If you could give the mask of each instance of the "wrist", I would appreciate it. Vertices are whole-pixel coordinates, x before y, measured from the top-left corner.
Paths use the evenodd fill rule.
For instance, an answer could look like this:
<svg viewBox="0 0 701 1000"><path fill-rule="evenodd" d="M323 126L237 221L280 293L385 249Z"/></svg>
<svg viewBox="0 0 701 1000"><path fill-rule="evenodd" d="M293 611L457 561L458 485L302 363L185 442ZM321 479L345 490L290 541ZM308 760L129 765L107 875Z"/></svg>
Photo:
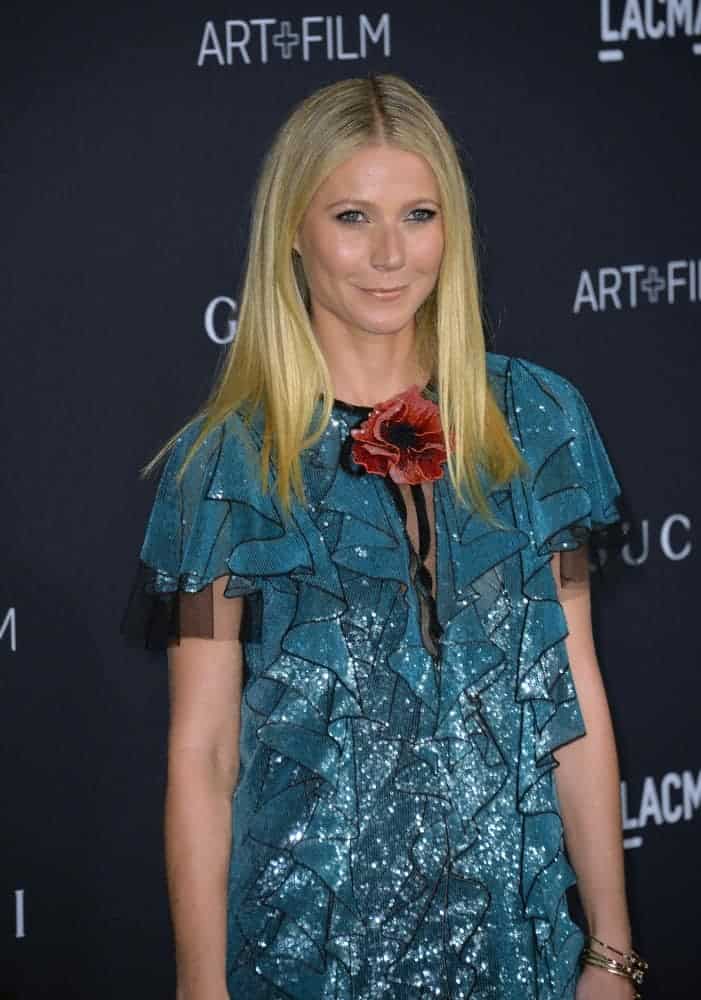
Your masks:
<svg viewBox="0 0 701 1000"><path fill-rule="evenodd" d="M589 926L589 935L624 953L629 953L633 946L631 929L629 923L602 921L600 922L592 922Z"/></svg>
<svg viewBox="0 0 701 1000"><path fill-rule="evenodd" d="M632 945L632 933L628 911L624 896L617 894L599 894L594 901L588 899L588 905L584 905L584 913L589 934L594 936L610 944L624 952L629 951Z"/></svg>
<svg viewBox="0 0 701 1000"><path fill-rule="evenodd" d="M620 948L609 941L606 941L591 933L586 941L580 959L583 966L593 968L598 972L615 975L616 979L625 979L630 986L635 1000L640 1000L638 988L643 983L649 964L631 947Z"/></svg>

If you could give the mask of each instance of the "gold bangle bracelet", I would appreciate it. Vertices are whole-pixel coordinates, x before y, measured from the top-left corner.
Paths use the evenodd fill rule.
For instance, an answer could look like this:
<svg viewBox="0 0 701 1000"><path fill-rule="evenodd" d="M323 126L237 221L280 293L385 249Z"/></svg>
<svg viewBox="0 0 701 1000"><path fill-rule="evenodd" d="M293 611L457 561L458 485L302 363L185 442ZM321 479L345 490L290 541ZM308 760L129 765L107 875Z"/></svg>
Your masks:
<svg viewBox="0 0 701 1000"><path fill-rule="evenodd" d="M609 949L620 955L623 961L612 958L597 951L587 944L582 952L581 959L582 965L590 965L615 975L628 979L634 985L634 1000L641 1000L641 995L636 988L642 983L645 972L649 965L634 952L624 953L613 948ZM605 947L609 946L593 937L589 939L601 944Z"/></svg>
<svg viewBox="0 0 701 1000"><path fill-rule="evenodd" d="M593 935L589 935L589 940L599 945L624 959L626 963L641 966L645 971L648 965L633 948L628 952L621 951L615 947L602 941Z"/></svg>
<svg viewBox="0 0 701 1000"><path fill-rule="evenodd" d="M621 976L632 980L631 976L626 969L618 963L614 962L603 957L587 951L583 956L582 960L584 964L590 964L604 969L615 975Z"/></svg>
<svg viewBox="0 0 701 1000"><path fill-rule="evenodd" d="M593 935L589 935L589 940L625 958L629 954L634 953L632 948L631 953L627 953L623 952L616 948L604 942Z"/></svg>
<svg viewBox="0 0 701 1000"><path fill-rule="evenodd" d="M633 949L628 952L623 952L613 946L609 945L592 935L590 935L585 950L594 955L608 961L616 961L600 954L592 948L589 942L593 942L618 955L623 961L615 963L619 966L623 967L626 971L636 983L641 984L645 974L648 970L648 963Z"/></svg>
<svg viewBox="0 0 701 1000"><path fill-rule="evenodd" d="M629 980L633 985L634 992L633 995L633 1000L642 1000L641 994L637 990L636 985L631 978L624 972L611 969L606 965L602 965L598 962L590 960L588 957L582 960L582 965L591 965L591 966L604 969L604 970L623 977Z"/></svg>

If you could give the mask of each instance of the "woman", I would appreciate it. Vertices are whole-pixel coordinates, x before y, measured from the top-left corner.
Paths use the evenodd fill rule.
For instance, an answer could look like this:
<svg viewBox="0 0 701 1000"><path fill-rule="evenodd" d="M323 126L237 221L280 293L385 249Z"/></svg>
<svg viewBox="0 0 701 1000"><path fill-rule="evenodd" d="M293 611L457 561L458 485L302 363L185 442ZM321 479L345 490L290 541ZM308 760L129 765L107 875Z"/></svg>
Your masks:
<svg viewBox="0 0 701 1000"><path fill-rule="evenodd" d="M259 179L237 335L209 401L147 468L172 447L150 518L125 631L168 646L171 686L166 849L180 1000L279 998L354 1000L440 998L629 998L637 971L625 901L616 753L591 631L587 539L617 519L617 483L588 408L569 381L534 363L485 352L468 198L455 147L434 110L406 81L386 75L338 82L313 94L295 109L276 137ZM569 916L565 893L576 877L592 937L587 942Z"/></svg>

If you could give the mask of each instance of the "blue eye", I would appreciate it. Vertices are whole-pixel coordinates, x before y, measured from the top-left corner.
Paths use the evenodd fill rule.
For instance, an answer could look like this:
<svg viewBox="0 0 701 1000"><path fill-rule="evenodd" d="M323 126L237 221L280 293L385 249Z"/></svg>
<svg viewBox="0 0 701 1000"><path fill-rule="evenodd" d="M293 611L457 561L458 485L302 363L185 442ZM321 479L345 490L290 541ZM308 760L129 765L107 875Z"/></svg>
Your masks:
<svg viewBox="0 0 701 1000"><path fill-rule="evenodd" d="M336 215L336 219L341 222L348 224L352 224L359 220L355 218L349 218L349 216L362 216L362 212L358 210L347 210L343 212Z"/></svg>
<svg viewBox="0 0 701 1000"><path fill-rule="evenodd" d="M418 208L413 210L411 214L414 215L417 213L421 213L422 217L413 219L418 222L427 222L436 216L436 211L428 208Z"/></svg>

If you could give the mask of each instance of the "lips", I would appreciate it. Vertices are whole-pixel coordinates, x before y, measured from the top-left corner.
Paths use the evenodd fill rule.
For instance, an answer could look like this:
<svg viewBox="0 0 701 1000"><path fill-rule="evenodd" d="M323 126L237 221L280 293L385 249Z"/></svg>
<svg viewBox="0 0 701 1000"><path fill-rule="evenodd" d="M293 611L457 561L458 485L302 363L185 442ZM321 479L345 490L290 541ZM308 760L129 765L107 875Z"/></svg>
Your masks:
<svg viewBox="0 0 701 1000"><path fill-rule="evenodd" d="M405 290L406 286L397 286L399 287L388 289L361 289L366 293L370 294L379 299L388 299L397 297Z"/></svg>

